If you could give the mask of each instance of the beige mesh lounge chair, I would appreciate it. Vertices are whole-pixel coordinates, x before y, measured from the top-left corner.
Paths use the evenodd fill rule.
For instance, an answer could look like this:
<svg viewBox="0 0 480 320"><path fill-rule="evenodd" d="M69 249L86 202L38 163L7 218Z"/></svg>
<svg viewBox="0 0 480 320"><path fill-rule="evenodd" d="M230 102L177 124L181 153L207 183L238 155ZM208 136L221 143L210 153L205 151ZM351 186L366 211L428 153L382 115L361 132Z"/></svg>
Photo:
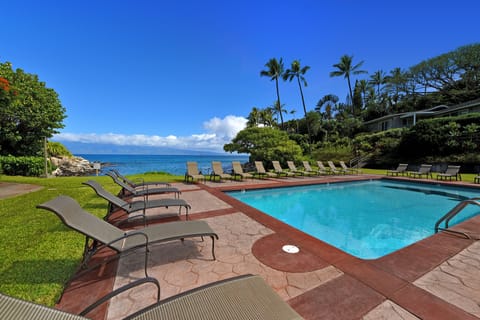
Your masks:
<svg viewBox="0 0 480 320"><path fill-rule="evenodd" d="M205 176L199 172L197 162L187 162L187 171L185 175L185 181L188 182L191 180L192 182L196 179L197 181L201 180L205 182Z"/></svg>
<svg viewBox="0 0 480 320"><path fill-rule="evenodd" d="M396 169L394 170L387 170L387 176L390 175L394 176L393 175L397 176L401 174L403 176L408 173L407 172L408 164L406 164L400 163Z"/></svg>
<svg viewBox="0 0 480 320"><path fill-rule="evenodd" d="M146 181L145 182L143 178L138 178L134 179L140 181L141 182L136 182L127 178L127 177L123 175L116 169L111 169L110 171L114 173L118 178L127 184L134 188L142 188L146 186L156 186L160 185L167 186L171 186L170 183L161 181Z"/></svg>
<svg viewBox="0 0 480 320"><path fill-rule="evenodd" d="M233 176L235 180L238 175L241 178L239 179L248 178L253 178L253 175L249 173L244 172L242 167L239 161L232 161L233 175Z"/></svg>
<svg viewBox="0 0 480 320"><path fill-rule="evenodd" d="M135 188L126 183L117 176L114 172L111 171L106 173L106 175L110 176L116 184L122 187L122 195L125 196L130 195L135 197L142 196L147 196L148 200L148 195L157 194L174 193L176 199L180 196L181 192L179 189L172 187L162 187L150 188L146 185L140 189Z"/></svg>
<svg viewBox="0 0 480 320"><path fill-rule="evenodd" d="M460 173L459 173L461 166L453 165L448 165L446 171L443 173L438 173L436 178L439 180L447 179L452 180L454 177L456 181L460 180L461 181L462 180L461 177Z"/></svg>
<svg viewBox="0 0 480 320"><path fill-rule="evenodd" d="M295 173L293 172L285 171L281 166L279 162L280 161L272 161L272 166L273 164L274 171L277 175L277 177L281 177L282 175L285 177L291 177L295 176Z"/></svg>
<svg viewBox="0 0 480 320"><path fill-rule="evenodd" d="M318 160L317 162L317 166L319 171L324 172L327 174L332 174L332 173L330 169L325 167L322 161Z"/></svg>
<svg viewBox="0 0 480 320"><path fill-rule="evenodd" d="M186 214L186 218L188 221L188 212L191 207L184 199L171 199L167 198L150 200L128 202L114 195L107 191L97 182L93 180L88 180L88 181L82 183L89 186L95 191L97 195L103 198L109 202L109 209L104 219L107 220L117 207L122 210L128 215L142 211L142 214L133 216L133 218L142 217L146 224L146 210L148 209L162 207L166 208L173 207L179 207L178 215L181 216L181 209L185 207Z"/></svg>
<svg viewBox="0 0 480 320"><path fill-rule="evenodd" d="M304 161L302 162L305 172L311 173L309 174L314 175L322 175L327 174L326 171L321 171L323 170L317 169L318 170L313 169L308 161Z"/></svg>
<svg viewBox="0 0 480 320"><path fill-rule="evenodd" d="M344 161L339 161L340 167L341 165L341 170L348 174L352 174L360 172L359 171L358 169L349 167L346 165Z"/></svg>
<svg viewBox="0 0 480 320"><path fill-rule="evenodd" d="M480 184L480 175L478 175L474 177L474 183Z"/></svg>
<svg viewBox="0 0 480 320"><path fill-rule="evenodd" d="M297 168L294 162L292 161L287 161L287 164L290 171L291 172L295 174L300 174L298 175L304 176L313 175L314 173L302 170L297 169Z"/></svg>
<svg viewBox="0 0 480 320"><path fill-rule="evenodd" d="M303 318L297 313L284 301L280 297L259 275L246 275L219 281L190 290L168 298L136 312L123 320L152 320L171 319L194 320L243 320L252 319L275 320L299 320ZM0 294L0 319L7 320L87 320L84 316L86 312L76 315L23 300Z"/></svg>
<svg viewBox="0 0 480 320"><path fill-rule="evenodd" d="M254 174L254 175L258 175L259 178L268 177L277 177L277 175L276 174L265 170L264 166L262 161L255 161L255 165L256 171Z"/></svg>
<svg viewBox="0 0 480 320"><path fill-rule="evenodd" d="M346 173L342 170L339 170L334 164L332 161L327 161L327 163L330 169L330 172L332 172L332 174L344 174Z"/></svg>
<svg viewBox="0 0 480 320"><path fill-rule="evenodd" d="M419 169L418 171L411 171L410 170L409 175L415 178L417 177L421 178L424 174L426 178L431 177L429 178L433 178L432 176L431 169L432 165L424 164L422 164Z"/></svg>
<svg viewBox="0 0 480 320"><path fill-rule="evenodd" d="M229 173L224 173L223 168L221 162L217 161L212 161L212 171L210 175L210 180L215 180L216 177L219 177L220 182L223 179L228 179L232 180L232 175L228 174Z"/></svg>
<svg viewBox="0 0 480 320"><path fill-rule="evenodd" d="M47 210L56 214L65 225L81 233L86 236L82 263L82 267L86 268L91 257L100 250L107 247L115 251L117 255L109 259L108 261L144 247L145 261L145 275L148 276L147 271L147 264L149 248L149 244L179 240L184 240L185 238L200 237L209 236L212 240L212 251L213 259L215 260L214 246L215 240L218 236L205 221L198 220L192 221L179 221L163 223L149 226L142 229L137 229L126 231L120 229L86 211L73 199L67 196L59 196L36 207ZM88 267L93 268L98 265ZM103 260L101 264L106 263Z"/></svg>

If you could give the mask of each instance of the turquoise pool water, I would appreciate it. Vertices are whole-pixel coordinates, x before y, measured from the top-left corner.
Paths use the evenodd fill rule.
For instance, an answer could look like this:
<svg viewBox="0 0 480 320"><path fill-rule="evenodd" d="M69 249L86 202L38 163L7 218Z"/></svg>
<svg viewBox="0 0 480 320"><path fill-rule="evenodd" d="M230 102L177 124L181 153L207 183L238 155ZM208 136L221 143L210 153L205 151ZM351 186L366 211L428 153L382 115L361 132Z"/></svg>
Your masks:
<svg viewBox="0 0 480 320"><path fill-rule="evenodd" d="M457 188L434 185L383 180L368 181L266 189L248 191L228 192L229 195L300 230L360 258L367 259L375 259L414 243L433 234L435 222L462 200L479 196L479 189ZM480 207L470 205L451 221L450 226L480 213Z"/></svg>

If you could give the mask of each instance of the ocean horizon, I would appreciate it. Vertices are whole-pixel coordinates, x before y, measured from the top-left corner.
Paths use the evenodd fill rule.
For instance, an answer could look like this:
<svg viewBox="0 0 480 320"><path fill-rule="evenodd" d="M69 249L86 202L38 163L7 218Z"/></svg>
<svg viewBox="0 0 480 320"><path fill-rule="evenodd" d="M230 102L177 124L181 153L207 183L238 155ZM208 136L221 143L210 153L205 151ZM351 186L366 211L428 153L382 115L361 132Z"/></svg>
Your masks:
<svg viewBox="0 0 480 320"><path fill-rule="evenodd" d="M212 161L220 161L223 167L226 172L230 171L232 167L231 162L233 161L248 162L249 155L156 155L112 154L74 154L91 162L97 162L101 163L101 168L98 174L103 175L111 169L115 169L125 175L140 174L148 172L165 172L170 174L183 176L186 171L186 165L187 161L197 161L199 170L206 174L210 173Z"/></svg>

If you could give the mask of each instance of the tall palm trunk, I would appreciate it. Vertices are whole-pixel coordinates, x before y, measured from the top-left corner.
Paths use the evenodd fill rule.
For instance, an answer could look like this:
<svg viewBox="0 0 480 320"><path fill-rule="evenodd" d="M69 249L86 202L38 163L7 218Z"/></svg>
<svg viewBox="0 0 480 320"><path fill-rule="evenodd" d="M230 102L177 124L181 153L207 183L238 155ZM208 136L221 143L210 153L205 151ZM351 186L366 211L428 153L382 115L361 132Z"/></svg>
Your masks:
<svg viewBox="0 0 480 320"><path fill-rule="evenodd" d="M303 92L299 76L297 76L297 81L298 83L301 96L302 102L303 107L304 111L305 118L307 129L308 134L309 138L309 143L311 143L311 135L310 126L307 117L307 113L304 98Z"/></svg>
<svg viewBox="0 0 480 320"><path fill-rule="evenodd" d="M276 84L276 88L278 104L278 111L280 115L281 125L281 129L285 128L284 127L283 115L282 114L280 98L279 89L278 81L278 77L275 78Z"/></svg>

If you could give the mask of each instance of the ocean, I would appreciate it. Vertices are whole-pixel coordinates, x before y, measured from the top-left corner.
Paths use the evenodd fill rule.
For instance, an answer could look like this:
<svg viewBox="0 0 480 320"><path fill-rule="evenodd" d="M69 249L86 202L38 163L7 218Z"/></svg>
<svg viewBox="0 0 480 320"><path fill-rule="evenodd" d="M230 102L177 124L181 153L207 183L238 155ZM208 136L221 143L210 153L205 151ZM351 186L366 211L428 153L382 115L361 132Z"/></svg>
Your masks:
<svg viewBox="0 0 480 320"><path fill-rule="evenodd" d="M109 169L116 169L124 175L139 174L147 172L165 172L170 174L183 176L186 171L186 165L187 161L197 161L199 170L206 174L210 173L212 161L221 161L225 172L231 171L231 161L248 162L248 155L140 155L100 154L74 154L91 162L101 162L101 167L99 174L104 175Z"/></svg>

